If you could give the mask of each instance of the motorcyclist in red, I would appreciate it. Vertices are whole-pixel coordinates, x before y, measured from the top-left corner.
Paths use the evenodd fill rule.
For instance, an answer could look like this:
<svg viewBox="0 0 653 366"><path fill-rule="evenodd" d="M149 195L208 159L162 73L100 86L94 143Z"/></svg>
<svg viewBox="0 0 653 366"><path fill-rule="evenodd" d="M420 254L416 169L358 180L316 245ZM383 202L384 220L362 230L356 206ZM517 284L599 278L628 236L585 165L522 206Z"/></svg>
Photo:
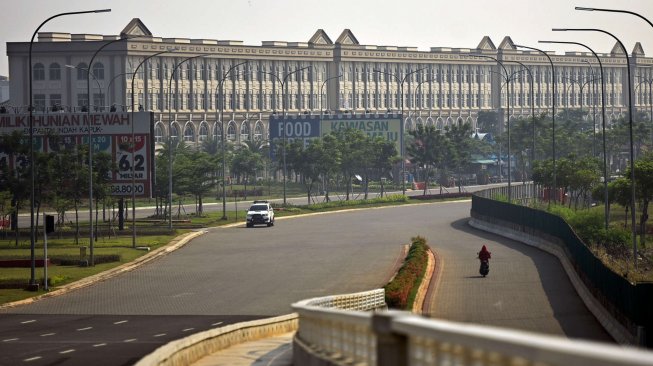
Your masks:
<svg viewBox="0 0 653 366"><path fill-rule="evenodd" d="M491 260L491 252L488 251L485 245L483 245L481 250L478 254L478 258L482 261L488 261L490 258Z"/></svg>

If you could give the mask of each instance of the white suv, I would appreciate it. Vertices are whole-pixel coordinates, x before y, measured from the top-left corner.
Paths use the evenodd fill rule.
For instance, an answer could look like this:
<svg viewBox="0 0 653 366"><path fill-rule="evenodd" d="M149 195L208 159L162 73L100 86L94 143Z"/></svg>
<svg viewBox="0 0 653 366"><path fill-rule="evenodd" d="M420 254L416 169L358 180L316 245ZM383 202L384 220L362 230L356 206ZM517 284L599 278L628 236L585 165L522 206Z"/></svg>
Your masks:
<svg viewBox="0 0 653 366"><path fill-rule="evenodd" d="M252 206L248 209L246 217L246 227L252 227L256 224L265 224L269 227L274 225L274 212L272 207L268 201L254 201Z"/></svg>

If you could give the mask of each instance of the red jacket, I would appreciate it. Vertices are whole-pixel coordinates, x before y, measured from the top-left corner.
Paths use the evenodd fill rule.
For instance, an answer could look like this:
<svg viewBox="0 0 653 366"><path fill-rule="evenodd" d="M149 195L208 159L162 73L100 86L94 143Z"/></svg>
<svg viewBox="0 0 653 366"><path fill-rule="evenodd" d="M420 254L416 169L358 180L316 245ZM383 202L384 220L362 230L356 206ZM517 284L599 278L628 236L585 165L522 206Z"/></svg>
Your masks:
<svg viewBox="0 0 653 366"><path fill-rule="evenodd" d="M478 258L483 261L484 260L489 260L491 257L491 252L488 251L485 245L484 244L481 250L478 254Z"/></svg>

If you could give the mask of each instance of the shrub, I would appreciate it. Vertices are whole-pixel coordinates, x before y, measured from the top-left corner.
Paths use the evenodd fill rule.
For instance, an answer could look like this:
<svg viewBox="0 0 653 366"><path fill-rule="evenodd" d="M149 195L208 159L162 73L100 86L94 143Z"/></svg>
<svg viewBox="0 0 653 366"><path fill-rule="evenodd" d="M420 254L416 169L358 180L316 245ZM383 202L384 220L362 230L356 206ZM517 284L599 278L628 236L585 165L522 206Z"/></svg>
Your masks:
<svg viewBox="0 0 653 366"><path fill-rule="evenodd" d="M427 253L428 247L424 238L418 236L411 239L412 243L408 254L404 263L393 280L385 286L386 302L390 308L406 309L411 309L414 301L417 291L426 271L427 263Z"/></svg>
<svg viewBox="0 0 653 366"><path fill-rule="evenodd" d="M59 256L55 256L50 258L52 264L64 266L76 266L80 264L80 257L77 255L61 255ZM100 264L114 262L120 262L122 257L118 254L107 254L99 255L95 254L94 257L94 261L95 265Z"/></svg>

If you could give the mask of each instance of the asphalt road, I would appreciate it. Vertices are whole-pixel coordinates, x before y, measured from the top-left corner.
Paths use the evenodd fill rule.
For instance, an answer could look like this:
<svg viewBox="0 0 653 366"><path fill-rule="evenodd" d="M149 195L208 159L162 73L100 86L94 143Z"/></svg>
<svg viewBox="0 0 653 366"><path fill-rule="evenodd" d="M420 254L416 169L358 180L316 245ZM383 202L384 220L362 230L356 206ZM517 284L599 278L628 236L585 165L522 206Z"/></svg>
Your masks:
<svg viewBox="0 0 653 366"><path fill-rule="evenodd" d="M252 197L251 200L234 202L232 198L227 197L227 201L225 204L226 211L235 211L244 212L256 197ZM155 215L155 207L136 207L136 218L143 218ZM213 203L203 203L203 210L206 212L214 212L223 210L222 201ZM500 186L505 184L492 184L488 185L466 186L462 188L464 192L473 192L484 189ZM18 220L19 227L30 227L30 212L20 214ZM287 197L287 202L296 205L307 205L307 196L300 197ZM88 206L84 205L79 212L79 218L81 222L88 222ZM355 187L354 192L350 194L350 199L362 199L365 194ZM195 206L192 204L185 204L181 212L191 213L195 212ZM345 200L346 196L343 194L330 194L330 200ZM314 196L311 203L319 203L324 202L324 196ZM67 220L74 220L75 215L74 211L67 211L66 216ZM408 190L405 195L421 195L423 191L418 191ZM458 192L458 187L451 187L443 190L443 192L449 192L453 193ZM429 190L428 194L437 194L441 191L437 187ZM368 197L374 198L380 195L376 192L369 192ZM173 218L179 208L176 204L173 208ZM279 203L283 202L283 199L272 199L269 201ZM131 220L132 211L130 207L127 213L129 220ZM402 194L401 190L396 192L386 192L386 194ZM100 207L99 218L102 221L102 211ZM110 213L107 209L106 214L108 219ZM42 217L38 222L42 226ZM130 204L132 200L126 199Z"/></svg>
<svg viewBox="0 0 653 366"><path fill-rule="evenodd" d="M188 328L204 329L219 321L230 322L239 317L252 318L290 313L291 302L312 297L368 290L382 286L389 278L402 255L402 248L414 235L423 235L443 259L444 269L441 288L432 307L432 315L452 320L504 326L572 337L586 336L592 339L608 340L607 336L573 292L560 264L550 255L498 237L490 236L464 225L470 209L470 202L448 202L363 210L284 219L278 219L274 227L245 227L216 228L169 255L126 274L62 296L7 310L0 315L0 364L83 365L96 360L112 365L120 365L145 355L165 341L182 337ZM478 278L476 253L483 242L493 253L489 278ZM130 319L131 329L113 324L122 318ZM68 331L57 332L57 323ZM37 322L21 323L34 318ZM142 342L138 348L133 342Z"/></svg>

